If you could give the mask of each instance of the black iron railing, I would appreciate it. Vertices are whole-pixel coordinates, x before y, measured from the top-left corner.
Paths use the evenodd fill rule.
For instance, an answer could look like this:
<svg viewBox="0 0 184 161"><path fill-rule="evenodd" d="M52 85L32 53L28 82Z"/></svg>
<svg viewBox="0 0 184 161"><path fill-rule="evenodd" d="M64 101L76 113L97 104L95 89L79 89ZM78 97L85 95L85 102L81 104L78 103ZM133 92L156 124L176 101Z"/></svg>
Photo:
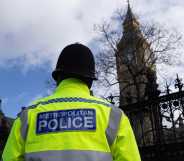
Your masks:
<svg viewBox="0 0 184 161"><path fill-rule="evenodd" d="M140 149L141 155L143 161L152 161L170 159L171 161L175 160L179 161L183 159L180 158L184 158L184 148L183 150L184 144L184 92L180 88L178 92L172 93L173 94L168 93L165 95L158 97L154 97L154 99L150 99L142 102L131 104L121 107L128 116L132 125L137 141L138 145Z"/></svg>

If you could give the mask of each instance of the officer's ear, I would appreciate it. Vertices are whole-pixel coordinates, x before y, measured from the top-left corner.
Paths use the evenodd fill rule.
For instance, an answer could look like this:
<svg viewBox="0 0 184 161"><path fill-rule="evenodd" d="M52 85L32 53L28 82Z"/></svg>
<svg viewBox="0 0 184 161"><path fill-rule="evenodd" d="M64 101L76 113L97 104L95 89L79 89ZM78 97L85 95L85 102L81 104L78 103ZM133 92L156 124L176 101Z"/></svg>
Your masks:
<svg viewBox="0 0 184 161"><path fill-rule="evenodd" d="M56 86L58 86L61 82L62 81L60 75L57 75L55 81L56 82Z"/></svg>
<svg viewBox="0 0 184 161"><path fill-rule="evenodd" d="M61 81L57 81L56 84L56 86L60 86L59 85Z"/></svg>
<svg viewBox="0 0 184 161"><path fill-rule="evenodd" d="M57 86L65 79L73 77L69 74L61 73L60 73L56 76L56 84ZM75 77L74 76L74 78L75 78Z"/></svg>
<svg viewBox="0 0 184 161"><path fill-rule="evenodd" d="M93 81L93 79L84 77L78 77L78 79L79 79L85 83L88 87L90 89L92 85Z"/></svg>
<svg viewBox="0 0 184 161"><path fill-rule="evenodd" d="M87 83L89 90L92 86L93 80L91 79L87 79L86 81L86 85Z"/></svg>
<svg viewBox="0 0 184 161"><path fill-rule="evenodd" d="M57 79L56 84L58 87L60 83L61 83L62 79L58 78L60 79Z"/></svg>

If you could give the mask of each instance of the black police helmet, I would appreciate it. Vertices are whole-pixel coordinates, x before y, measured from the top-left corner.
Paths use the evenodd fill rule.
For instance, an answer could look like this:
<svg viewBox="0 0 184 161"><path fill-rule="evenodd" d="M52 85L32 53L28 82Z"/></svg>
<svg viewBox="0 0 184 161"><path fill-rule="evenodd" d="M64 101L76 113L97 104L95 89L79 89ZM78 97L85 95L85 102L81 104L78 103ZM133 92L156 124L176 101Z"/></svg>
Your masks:
<svg viewBox="0 0 184 161"><path fill-rule="evenodd" d="M95 63L93 55L90 49L87 47L81 44L77 43L66 46L64 49L63 49L58 59L58 61L56 65L56 69L52 72L52 76L55 81L58 81L58 78L64 77L66 75L71 75L89 79L94 80L96 80L95 73Z"/></svg>

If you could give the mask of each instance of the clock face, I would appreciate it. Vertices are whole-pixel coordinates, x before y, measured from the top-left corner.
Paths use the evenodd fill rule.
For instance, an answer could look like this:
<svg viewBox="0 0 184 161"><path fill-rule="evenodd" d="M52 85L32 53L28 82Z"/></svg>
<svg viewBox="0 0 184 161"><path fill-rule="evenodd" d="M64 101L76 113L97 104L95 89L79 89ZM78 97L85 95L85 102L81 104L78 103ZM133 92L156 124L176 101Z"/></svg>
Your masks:
<svg viewBox="0 0 184 161"><path fill-rule="evenodd" d="M131 53L132 54L128 54L127 57L130 62L133 58L133 54Z"/></svg>
<svg viewBox="0 0 184 161"><path fill-rule="evenodd" d="M130 46L126 51L125 49L125 53L126 55L125 56L127 63L130 63L132 60L134 56L132 55L134 55L133 50Z"/></svg>

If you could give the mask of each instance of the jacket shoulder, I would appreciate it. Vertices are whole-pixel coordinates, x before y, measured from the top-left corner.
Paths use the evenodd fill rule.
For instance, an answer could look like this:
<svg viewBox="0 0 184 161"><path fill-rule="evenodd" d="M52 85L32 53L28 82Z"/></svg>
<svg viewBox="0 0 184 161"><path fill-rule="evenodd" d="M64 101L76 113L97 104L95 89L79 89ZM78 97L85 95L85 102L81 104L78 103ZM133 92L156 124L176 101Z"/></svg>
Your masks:
<svg viewBox="0 0 184 161"><path fill-rule="evenodd" d="M47 97L43 97L43 98L38 99L34 101L29 105L28 106L24 106L20 109L22 110L17 114L17 117L20 117L22 113L23 113L31 109L33 109L37 107L37 105L41 104L39 103L44 101L47 100Z"/></svg>
<svg viewBox="0 0 184 161"><path fill-rule="evenodd" d="M105 99L94 96L90 96L90 99L95 100L93 101L97 101L95 102L109 107L113 107L113 105L109 102L106 100Z"/></svg>
<svg viewBox="0 0 184 161"><path fill-rule="evenodd" d="M92 98L103 103L105 104L103 105L105 105L112 108L112 111L117 113L121 113L122 116L126 116L126 115L122 109L117 106L102 98L97 97L95 96L91 96Z"/></svg>

